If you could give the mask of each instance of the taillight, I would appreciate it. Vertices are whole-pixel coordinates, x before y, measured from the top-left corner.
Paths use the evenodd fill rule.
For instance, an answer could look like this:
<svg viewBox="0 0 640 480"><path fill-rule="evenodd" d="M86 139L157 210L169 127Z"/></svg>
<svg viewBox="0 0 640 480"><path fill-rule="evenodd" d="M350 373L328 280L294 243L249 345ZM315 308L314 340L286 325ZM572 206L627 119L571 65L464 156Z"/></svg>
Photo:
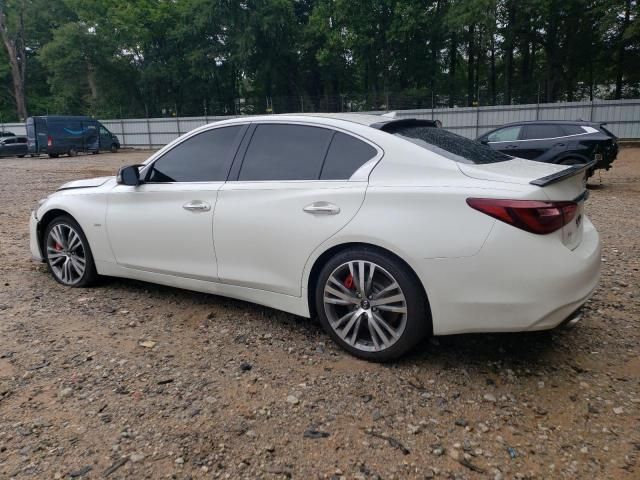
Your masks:
<svg viewBox="0 0 640 480"><path fill-rule="evenodd" d="M53 139L50 135L49 137L48 135L47 142L48 147L54 146L53 145Z"/></svg>
<svg viewBox="0 0 640 480"><path fill-rule="evenodd" d="M567 201L508 200L504 199L478 198L467 198L468 205L477 210L518 228L536 234L548 234L558 230L573 220L578 207L575 202Z"/></svg>

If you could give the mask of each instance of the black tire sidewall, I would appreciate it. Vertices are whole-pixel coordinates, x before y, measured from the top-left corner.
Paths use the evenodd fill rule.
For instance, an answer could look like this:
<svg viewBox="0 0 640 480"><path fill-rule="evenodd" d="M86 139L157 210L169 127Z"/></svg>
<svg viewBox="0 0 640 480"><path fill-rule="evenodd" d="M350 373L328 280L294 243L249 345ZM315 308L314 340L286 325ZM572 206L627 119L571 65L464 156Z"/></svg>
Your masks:
<svg viewBox="0 0 640 480"><path fill-rule="evenodd" d="M401 262L391 256L373 249L363 248L348 249L331 258L322 268L318 276L314 293L316 313L321 324L324 329L338 345L356 357L375 362L383 362L395 359L407 353L412 349L429 334L430 319L427 301L415 275ZM407 305L407 321L405 329L400 339L389 348L378 352L369 352L360 350L348 344L334 331L330 325L324 309L324 287L329 276L337 267L347 262L361 260L373 262L386 270L393 276L400 286L405 296Z"/></svg>
<svg viewBox="0 0 640 480"><path fill-rule="evenodd" d="M46 227L43 238L43 247L46 263L49 271L55 280L59 283L67 287L80 288L89 286L95 282L97 278L97 273L93 257L89 243L80 225L70 216L65 215L54 218ZM80 281L72 285L63 282L53 273L46 249L47 239L52 228L59 224L65 224L71 226L79 235L83 244L83 248L85 253L85 260L86 264L84 274Z"/></svg>

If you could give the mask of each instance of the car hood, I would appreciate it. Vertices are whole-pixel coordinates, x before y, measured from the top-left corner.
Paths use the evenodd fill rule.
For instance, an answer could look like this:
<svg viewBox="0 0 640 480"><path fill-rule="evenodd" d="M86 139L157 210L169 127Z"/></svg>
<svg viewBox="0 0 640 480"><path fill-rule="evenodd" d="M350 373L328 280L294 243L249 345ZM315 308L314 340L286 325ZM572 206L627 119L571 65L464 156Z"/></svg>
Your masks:
<svg viewBox="0 0 640 480"><path fill-rule="evenodd" d="M57 191L64 190L83 188L99 187L115 177L111 176L106 176L102 177L98 177L87 179L77 180L66 183L59 187Z"/></svg>

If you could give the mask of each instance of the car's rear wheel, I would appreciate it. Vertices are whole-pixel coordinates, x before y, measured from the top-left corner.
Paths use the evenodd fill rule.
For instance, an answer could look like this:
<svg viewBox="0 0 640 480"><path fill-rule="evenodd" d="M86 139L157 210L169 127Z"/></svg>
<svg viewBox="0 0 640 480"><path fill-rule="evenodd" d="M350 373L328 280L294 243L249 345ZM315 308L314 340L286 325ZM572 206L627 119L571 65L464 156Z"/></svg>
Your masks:
<svg viewBox="0 0 640 480"><path fill-rule="evenodd" d="M110 152L113 153L117 153L118 149L118 147L115 143L111 145Z"/></svg>
<svg viewBox="0 0 640 480"><path fill-rule="evenodd" d="M96 280L97 274L89 244L81 228L73 218L65 215L56 218L48 224L45 230L43 244L45 252L45 256L49 269L55 280L66 286L75 287L83 287L88 286Z"/></svg>
<svg viewBox="0 0 640 480"><path fill-rule="evenodd" d="M398 357L409 351L429 333L429 312L426 299L413 273L397 259L376 250L365 248L357 248L344 251L331 258L320 272L315 291L316 310L322 326L339 345L357 357L373 361L387 361Z"/></svg>

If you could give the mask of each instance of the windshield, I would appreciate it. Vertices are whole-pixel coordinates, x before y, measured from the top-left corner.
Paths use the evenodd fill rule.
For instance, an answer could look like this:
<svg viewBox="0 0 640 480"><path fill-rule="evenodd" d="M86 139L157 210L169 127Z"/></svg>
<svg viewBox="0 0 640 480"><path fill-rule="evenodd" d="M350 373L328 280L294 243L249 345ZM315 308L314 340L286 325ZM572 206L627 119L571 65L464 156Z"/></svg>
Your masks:
<svg viewBox="0 0 640 480"><path fill-rule="evenodd" d="M475 164L487 164L510 160L512 157L497 151L493 150L488 146L481 143L450 132L441 128L418 126L404 126L394 129L393 133L426 149L452 160L460 163Z"/></svg>

